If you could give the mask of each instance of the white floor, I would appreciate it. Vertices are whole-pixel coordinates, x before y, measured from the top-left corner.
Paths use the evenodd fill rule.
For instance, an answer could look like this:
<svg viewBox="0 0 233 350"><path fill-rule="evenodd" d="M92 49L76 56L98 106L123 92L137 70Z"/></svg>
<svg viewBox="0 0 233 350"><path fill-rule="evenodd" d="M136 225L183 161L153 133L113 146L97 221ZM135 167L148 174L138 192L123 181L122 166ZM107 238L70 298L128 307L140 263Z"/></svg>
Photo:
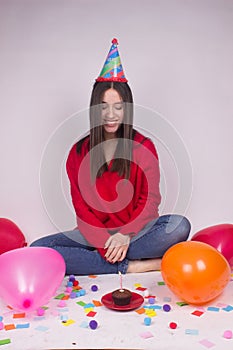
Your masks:
<svg viewBox="0 0 233 350"><path fill-rule="evenodd" d="M140 314L135 311L114 311L103 306L94 306L92 311L96 312L95 316L89 317L85 308L76 303L82 301L86 304L101 300L102 296L120 286L118 275L103 275L92 278L88 276L77 277L79 283L86 292L85 296L67 300L64 306L59 306L60 300L53 298L48 304L44 316L37 316L36 312L27 315L23 318L13 318L14 313L1 300L0 309L0 314L3 318L4 325L14 324L16 329L8 330L4 329L0 330L0 340L10 339L10 344L0 345L0 349L13 350L66 349L157 349L161 350L171 349L175 350L192 349L233 349L233 339L226 339L223 335L226 330L233 330L233 284L231 280L220 297L210 304L205 305L201 308L189 305L180 306L176 303L180 301L165 285L159 285L162 280L160 271L140 274L128 274L123 276L123 287L127 288L144 296L144 291L135 290L135 285L139 284L148 289L149 293L156 296L156 303L150 305L154 307L157 315L151 317L152 323L148 327L143 323L147 313ZM87 326L92 319L97 321L98 325L97 329L93 330ZM56 295L65 291L65 287L68 277L66 277ZM171 308L170 312L165 312L161 307L165 304L169 304ZM150 304L145 301L140 308L146 307L144 311L148 312ZM170 322L176 322L177 328L173 330L169 327ZM201 317L191 314L197 310L203 311ZM98 292L91 291L91 285L98 285ZM214 311L208 310L209 306L217 307ZM66 323L62 322L62 317L69 320Z"/></svg>

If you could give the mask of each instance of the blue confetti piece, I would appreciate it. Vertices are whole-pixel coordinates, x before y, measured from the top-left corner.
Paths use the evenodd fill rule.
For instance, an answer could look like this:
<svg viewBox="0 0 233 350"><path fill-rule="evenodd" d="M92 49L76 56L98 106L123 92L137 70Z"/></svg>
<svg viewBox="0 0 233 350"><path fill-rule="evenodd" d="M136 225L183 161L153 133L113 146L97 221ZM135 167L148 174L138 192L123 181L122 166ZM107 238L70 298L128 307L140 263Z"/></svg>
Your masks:
<svg viewBox="0 0 233 350"><path fill-rule="evenodd" d="M171 298L169 297L165 297L164 296L163 301L167 302L171 302Z"/></svg>
<svg viewBox="0 0 233 350"><path fill-rule="evenodd" d="M192 335L198 335L199 333L200 332L196 329L186 329L185 332L185 334Z"/></svg>
<svg viewBox="0 0 233 350"><path fill-rule="evenodd" d="M231 305L227 305L229 306L222 308L222 310L229 312L233 310L233 307Z"/></svg>
<svg viewBox="0 0 233 350"><path fill-rule="evenodd" d="M84 309L89 308L95 307L96 306L92 303L89 303L85 305L84 308Z"/></svg>
<svg viewBox="0 0 233 350"><path fill-rule="evenodd" d="M217 307L209 307L208 306L207 311L210 311L219 312L220 309Z"/></svg>
<svg viewBox="0 0 233 350"><path fill-rule="evenodd" d="M35 321L40 321L45 319L45 316L37 316L32 319Z"/></svg>
<svg viewBox="0 0 233 350"><path fill-rule="evenodd" d="M44 332L50 329L48 328L50 327L43 326L39 326L34 329L40 331Z"/></svg>
<svg viewBox="0 0 233 350"><path fill-rule="evenodd" d="M85 321L83 321L80 325L81 328L88 328L89 327L89 323Z"/></svg>
<svg viewBox="0 0 233 350"><path fill-rule="evenodd" d="M16 329L20 329L29 328L30 326L30 324L28 323L24 323L26 324L18 324L16 325Z"/></svg>
<svg viewBox="0 0 233 350"><path fill-rule="evenodd" d="M159 305L145 305L144 308L147 309L154 309L152 310L158 309L156 310L163 308Z"/></svg>
<svg viewBox="0 0 233 350"><path fill-rule="evenodd" d="M57 308L57 311L60 313L68 312L69 310L69 308Z"/></svg>

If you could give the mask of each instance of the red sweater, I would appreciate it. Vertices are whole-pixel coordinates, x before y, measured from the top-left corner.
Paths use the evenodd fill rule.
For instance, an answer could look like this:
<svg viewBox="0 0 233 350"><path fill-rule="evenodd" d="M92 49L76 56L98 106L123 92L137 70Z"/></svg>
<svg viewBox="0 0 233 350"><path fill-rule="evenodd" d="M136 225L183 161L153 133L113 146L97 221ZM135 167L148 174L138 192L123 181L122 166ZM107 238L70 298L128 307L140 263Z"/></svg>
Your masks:
<svg viewBox="0 0 233 350"><path fill-rule="evenodd" d="M111 232L118 232L125 234L135 235L149 222L159 216L158 209L161 199L159 187L160 176L157 152L151 140L136 132L133 144L132 159L130 169L130 176L129 180L125 180L115 172L111 172L111 162L107 171L105 171L101 177L97 178L95 184L91 183L90 176L89 137L84 140L80 155L76 150L76 143L71 149L66 164L67 172L70 182L71 195L77 218L78 227L80 231L89 243L98 249L103 257L103 250L99 249L103 247Z"/></svg>

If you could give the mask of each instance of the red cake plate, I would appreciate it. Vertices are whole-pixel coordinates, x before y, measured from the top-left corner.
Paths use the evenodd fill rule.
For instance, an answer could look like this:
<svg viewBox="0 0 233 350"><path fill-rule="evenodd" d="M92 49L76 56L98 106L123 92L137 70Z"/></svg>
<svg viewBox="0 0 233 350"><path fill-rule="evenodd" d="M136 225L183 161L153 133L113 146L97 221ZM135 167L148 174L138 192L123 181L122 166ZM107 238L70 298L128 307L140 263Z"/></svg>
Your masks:
<svg viewBox="0 0 233 350"><path fill-rule="evenodd" d="M128 311L133 310L141 306L144 301L144 299L141 295L134 292L132 292L132 295L130 303L126 305L122 306L116 305L113 301L112 296L112 292L108 293L103 296L102 295L101 301L103 305L110 309L120 311Z"/></svg>

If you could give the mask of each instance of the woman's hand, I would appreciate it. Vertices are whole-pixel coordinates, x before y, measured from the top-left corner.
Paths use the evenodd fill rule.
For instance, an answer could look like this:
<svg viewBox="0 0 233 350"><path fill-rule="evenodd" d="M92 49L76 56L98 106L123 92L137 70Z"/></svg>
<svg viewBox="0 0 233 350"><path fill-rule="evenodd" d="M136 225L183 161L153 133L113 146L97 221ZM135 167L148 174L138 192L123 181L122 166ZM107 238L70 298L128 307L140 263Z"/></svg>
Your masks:
<svg viewBox="0 0 233 350"><path fill-rule="evenodd" d="M126 256L130 241L130 239L129 235L124 235L118 232L109 237L105 244L105 248L107 248L107 251L105 255L106 260L111 263L114 263L118 261L122 261Z"/></svg>

